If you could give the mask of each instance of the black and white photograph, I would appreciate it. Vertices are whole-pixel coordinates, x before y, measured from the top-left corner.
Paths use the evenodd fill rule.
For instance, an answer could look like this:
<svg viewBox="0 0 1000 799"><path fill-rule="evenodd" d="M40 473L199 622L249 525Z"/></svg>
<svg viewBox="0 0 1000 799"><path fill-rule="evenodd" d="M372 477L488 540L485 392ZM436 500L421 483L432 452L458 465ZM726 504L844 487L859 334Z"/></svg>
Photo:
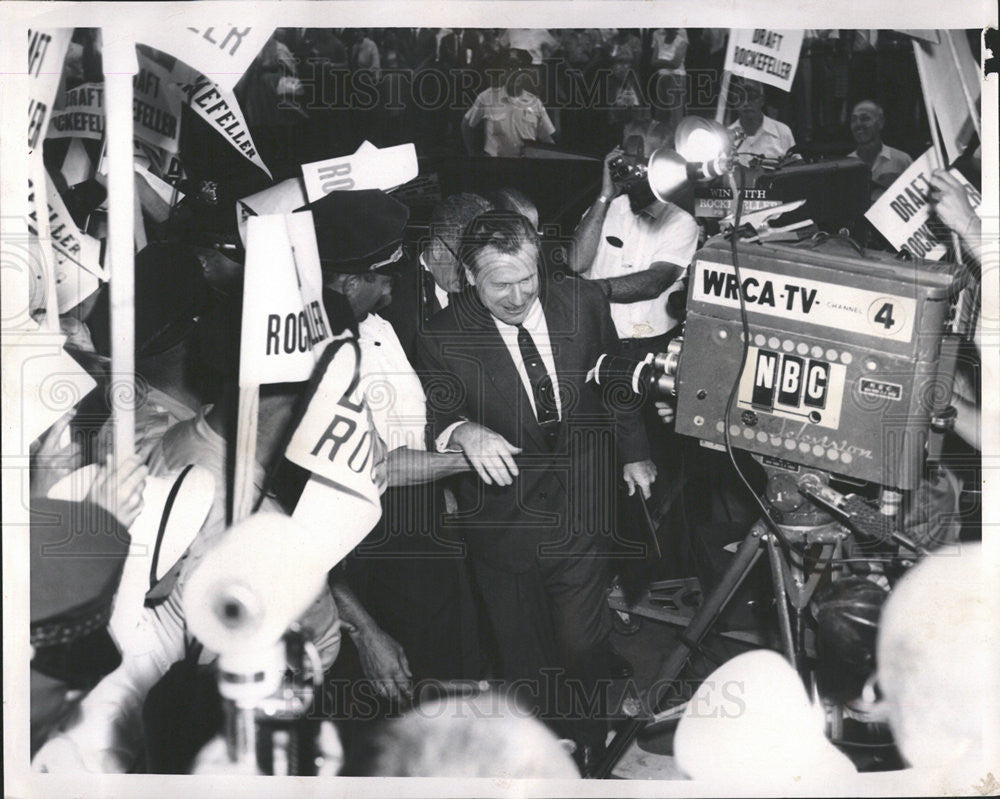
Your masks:
<svg viewBox="0 0 1000 799"><path fill-rule="evenodd" d="M1000 256L998 252L997 7L974 0L931 6L699 2L195 2L6 2L0 5L0 273L2 277L4 794L11 797L316 796L1000 796L1000 417Z"/></svg>

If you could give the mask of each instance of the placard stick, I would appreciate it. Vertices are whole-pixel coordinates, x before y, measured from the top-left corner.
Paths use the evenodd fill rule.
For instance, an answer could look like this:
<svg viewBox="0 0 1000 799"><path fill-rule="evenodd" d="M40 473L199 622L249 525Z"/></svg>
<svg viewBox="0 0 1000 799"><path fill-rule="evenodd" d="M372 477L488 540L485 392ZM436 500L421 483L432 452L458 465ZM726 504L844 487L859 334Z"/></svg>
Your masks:
<svg viewBox="0 0 1000 799"><path fill-rule="evenodd" d="M715 118L717 122L724 124L726 111L728 100L728 96L732 73L727 70L724 70L721 84L719 97L717 103L716 114Z"/></svg>
<svg viewBox="0 0 1000 799"><path fill-rule="evenodd" d="M31 178L34 188L36 219L36 227L42 271L45 277L46 304L45 323L44 328L50 332L60 332L60 326L57 293L56 266L55 254L52 242L49 221L49 210L47 192L47 175L40 147L30 157Z"/></svg>
<svg viewBox="0 0 1000 799"><path fill-rule="evenodd" d="M956 46L953 37L953 32L947 29L942 31L947 40L952 59L959 78L969 111L972 122L981 144L982 140L982 134L978 111L960 61Z"/></svg>
<svg viewBox="0 0 1000 799"><path fill-rule="evenodd" d="M118 462L133 455L135 448L134 230L135 196L133 166L133 77L137 70L134 42L123 27L119 29L103 28L106 92L107 132L110 277L109 281L113 390L112 401L114 425L114 455Z"/></svg>
<svg viewBox="0 0 1000 799"><path fill-rule="evenodd" d="M252 510L254 499L254 474L256 462L256 450L259 410L259 385L239 386L239 391L234 479L232 524L236 524L248 517Z"/></svg>

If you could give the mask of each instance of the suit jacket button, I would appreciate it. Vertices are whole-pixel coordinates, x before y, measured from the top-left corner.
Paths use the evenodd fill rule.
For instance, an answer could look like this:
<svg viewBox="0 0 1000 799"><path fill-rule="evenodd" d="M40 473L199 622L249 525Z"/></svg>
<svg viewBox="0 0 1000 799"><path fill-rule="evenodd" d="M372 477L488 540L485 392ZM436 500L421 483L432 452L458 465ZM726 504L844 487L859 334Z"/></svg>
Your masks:
<svg viewBox="0 0 1000 799"><path fill-rule="evenodd" d="M539 493L539 498L545 500L543 499L547 499L547 492L543 492L545 491Z"/></svg>

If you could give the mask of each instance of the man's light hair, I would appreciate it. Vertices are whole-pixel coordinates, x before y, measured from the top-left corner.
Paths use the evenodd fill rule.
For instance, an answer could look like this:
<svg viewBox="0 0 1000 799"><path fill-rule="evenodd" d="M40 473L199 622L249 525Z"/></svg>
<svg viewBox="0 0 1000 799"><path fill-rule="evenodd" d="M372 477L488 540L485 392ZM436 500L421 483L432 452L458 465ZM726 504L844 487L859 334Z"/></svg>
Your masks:
<svg viewBox="0 0 1000 799"><path fill-rule="evenodd" d="M579 776L572 760L553 733L523 708L499 694L490 692L473 697L452 696L423 703L399 718L388 721L373 738L369 752L358 770L366 776L531 778L574 778Z"/></svg>

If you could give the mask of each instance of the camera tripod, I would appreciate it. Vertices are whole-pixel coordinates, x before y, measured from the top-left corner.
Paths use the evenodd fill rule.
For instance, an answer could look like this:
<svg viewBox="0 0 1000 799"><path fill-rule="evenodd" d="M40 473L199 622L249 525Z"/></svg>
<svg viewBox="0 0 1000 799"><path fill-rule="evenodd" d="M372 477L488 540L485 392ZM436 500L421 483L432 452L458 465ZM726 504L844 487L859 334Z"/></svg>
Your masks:
<svg viewBox="0 0 1000 799"><path fill-rule="evenodd" d="M739 545L731 562L716 586L705 598L677 638L677 644L663 660L653 685L665 688L674 684L693 654L702 652L702 643L760 557L766 553L769 565L773 595L777 607L779 636L783 653L801 675L806 659L803 613L830 564L842 555L843 544L851 532L826 512L811 506L797 515L792 512L787 520L798 523L779 526L781 540L763 518L757 520ZM678 717L678 706L664 707L666 696L649 693L643 704L651 713L628 721L611 742L605 755L584 777L607 778L636 736L645 728ZM641 605L628 607L628 612L664 621L679 622L664 616L662 610ZM819 553L796 562L793 551L786 551L785 543L800 544L807 552L818 547ZM771 485L776 476L772 472L765 497L768 504L775 510Z"/></svg>

